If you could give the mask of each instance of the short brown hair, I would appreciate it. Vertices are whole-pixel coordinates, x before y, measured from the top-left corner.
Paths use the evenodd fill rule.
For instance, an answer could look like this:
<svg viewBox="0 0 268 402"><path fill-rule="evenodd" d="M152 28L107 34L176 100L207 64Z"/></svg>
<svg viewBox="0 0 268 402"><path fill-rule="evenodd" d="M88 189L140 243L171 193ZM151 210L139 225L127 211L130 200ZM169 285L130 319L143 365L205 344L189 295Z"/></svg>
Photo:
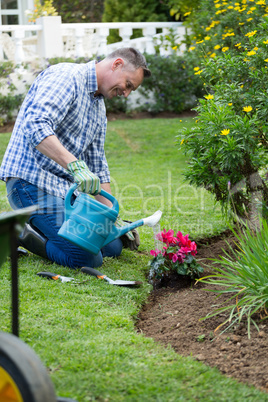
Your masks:
<svg viewBox="0 0 268 402"><path fill-rule="evenodd" d="M137 50L133 48L129 47L130 48L120 48L114 51L106 57L108 58L108 59L120 57L133 66L135 70L141 68L143 69L144 74L144 78L147 78L151 76L151 72L148 68L146 62L146 60L142 53Z"/></svg>

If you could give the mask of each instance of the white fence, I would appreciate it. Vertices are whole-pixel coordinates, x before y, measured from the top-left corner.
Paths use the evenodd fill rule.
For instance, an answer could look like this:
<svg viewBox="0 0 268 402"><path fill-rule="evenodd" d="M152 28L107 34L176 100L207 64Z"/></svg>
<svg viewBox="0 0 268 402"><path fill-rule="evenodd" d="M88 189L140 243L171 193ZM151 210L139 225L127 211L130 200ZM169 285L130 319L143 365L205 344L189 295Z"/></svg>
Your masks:
<svg viewBox="0 0 268 402"><path fill-rule="evenodd" d="M18 64L31 61L55 57L83 57L104 56L119 47L126 46L132 46L143 52L151 54L155 54L155 46L160 45L160 54L167 55L172 52L171 43L165 39L167 35L172 36L177 42L181 42L185 35L185 27L179 22L152 22L146 23L142 22L108 23L82 23L62 24L60 16L39 18L35 25L0 25L0 60L6 59L13 60ZM107 45L107 39L111 30L118 29L123 41ZM134 30L140 29L142 33L142 37L135 39L131 39ZM180 51L185 50L181 46Z"/></svg>

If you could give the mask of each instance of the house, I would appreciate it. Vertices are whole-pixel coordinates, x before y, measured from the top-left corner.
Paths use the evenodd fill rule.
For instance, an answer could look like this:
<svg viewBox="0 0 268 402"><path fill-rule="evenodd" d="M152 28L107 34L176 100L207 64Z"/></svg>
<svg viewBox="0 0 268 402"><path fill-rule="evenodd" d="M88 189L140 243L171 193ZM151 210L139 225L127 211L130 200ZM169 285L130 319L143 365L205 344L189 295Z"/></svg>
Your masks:
<svg viewBox="0 0 268 402"><path fill-rule="evenodd" d="M34 0L0 0L0 25L23 25L28 24L28 19L24 12L28 9L33 10L34 8Z"/></svg>

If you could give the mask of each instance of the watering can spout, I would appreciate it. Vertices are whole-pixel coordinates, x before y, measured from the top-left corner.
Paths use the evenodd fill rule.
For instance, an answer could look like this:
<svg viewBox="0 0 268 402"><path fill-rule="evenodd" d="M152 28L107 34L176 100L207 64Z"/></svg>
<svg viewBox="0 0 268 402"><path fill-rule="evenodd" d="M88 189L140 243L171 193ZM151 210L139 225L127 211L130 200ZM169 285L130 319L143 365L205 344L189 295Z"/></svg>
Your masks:
<svg viewBox="0 0 268 402"><path fill-rule="evenodd" d="M104 243L104 246L108 244L119 237L123 236L123 235L132 230L140 226L146 225L152 227L156 225L159 221L162 215L162 211L157 211L152 215L146 218L138 220L138 221L130 223L122 227L117 227L114 225L112 230L111 232Z"/></svg>

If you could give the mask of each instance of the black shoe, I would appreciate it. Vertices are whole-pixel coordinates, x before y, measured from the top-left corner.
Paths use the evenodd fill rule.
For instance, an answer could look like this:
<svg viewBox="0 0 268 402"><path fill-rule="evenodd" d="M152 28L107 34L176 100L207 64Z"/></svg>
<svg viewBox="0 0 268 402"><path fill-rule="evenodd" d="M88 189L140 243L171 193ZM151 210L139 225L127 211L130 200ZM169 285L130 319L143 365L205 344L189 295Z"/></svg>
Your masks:
<svg viewBox="0 0 268 402"><path fill-rule="evenodd" d="M46 246L46 244L48 239L37 229L33 227L30 223L26 223L22 232L18 238L18 247L22 247L35 254L47 259Z"/></svg>

